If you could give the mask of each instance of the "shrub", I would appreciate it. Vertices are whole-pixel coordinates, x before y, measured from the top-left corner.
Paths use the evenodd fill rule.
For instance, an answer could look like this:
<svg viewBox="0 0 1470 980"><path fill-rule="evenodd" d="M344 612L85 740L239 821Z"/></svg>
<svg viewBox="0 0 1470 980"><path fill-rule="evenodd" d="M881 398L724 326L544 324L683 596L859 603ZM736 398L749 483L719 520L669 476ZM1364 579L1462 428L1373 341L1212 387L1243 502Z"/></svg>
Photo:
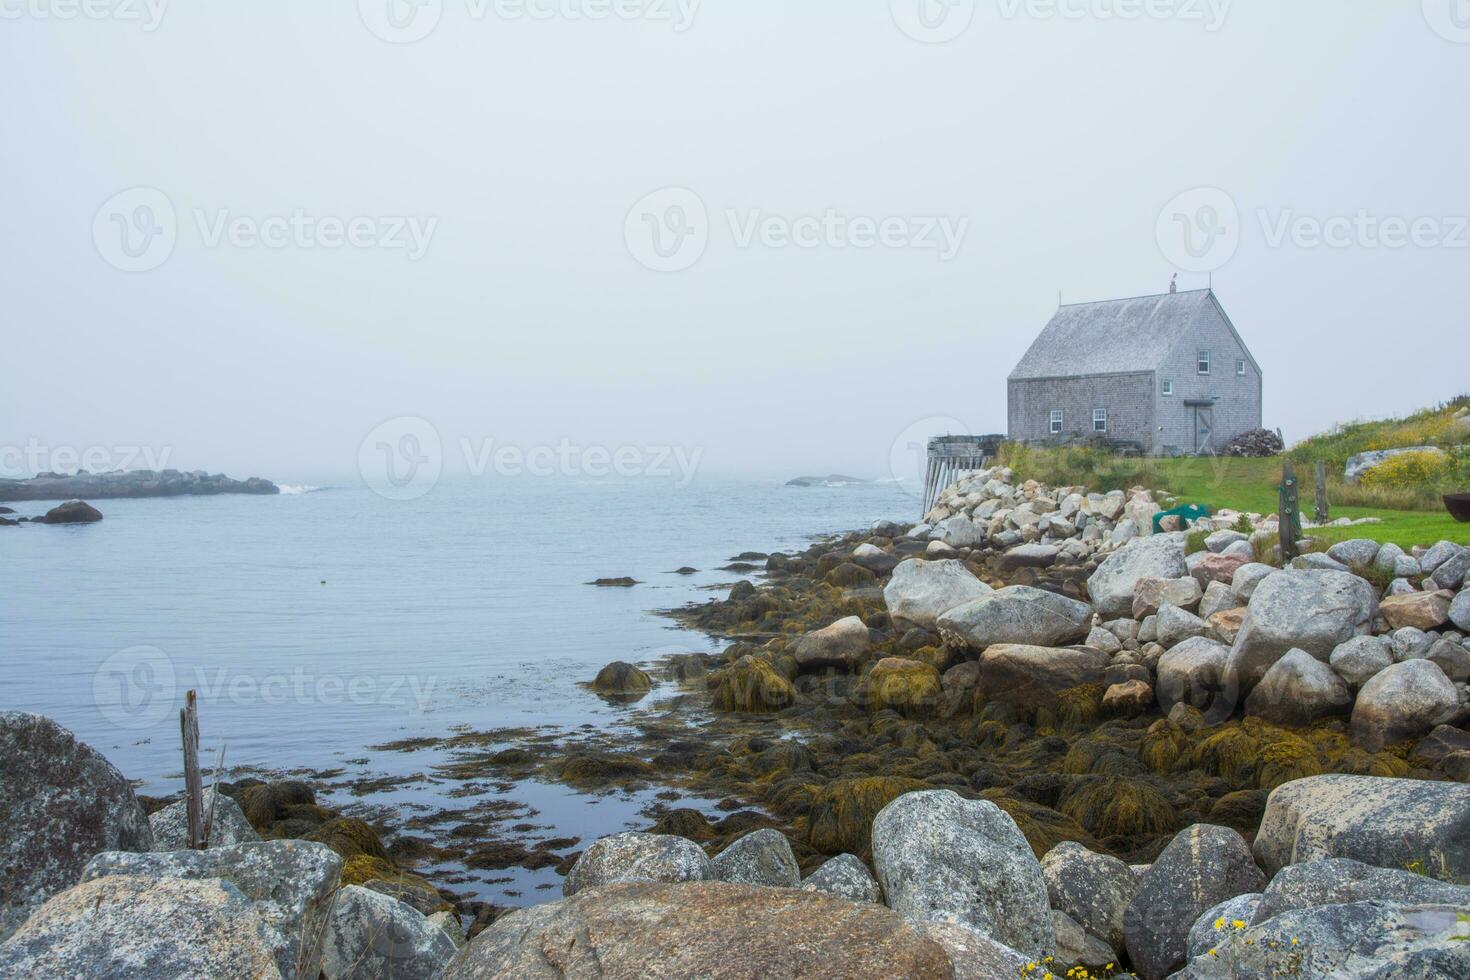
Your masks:
<svg viewBox="0 0 1470 980"><path fill-rule="evenodd" d="M1415 451L1400 454L1389 458L1368 470L1361 478L1362 484L1370 488L1385 488L1393 490L1410 489L1425 485L1434 486L1449 475L1454 466L1447 454L1427 451Z"/></svg>

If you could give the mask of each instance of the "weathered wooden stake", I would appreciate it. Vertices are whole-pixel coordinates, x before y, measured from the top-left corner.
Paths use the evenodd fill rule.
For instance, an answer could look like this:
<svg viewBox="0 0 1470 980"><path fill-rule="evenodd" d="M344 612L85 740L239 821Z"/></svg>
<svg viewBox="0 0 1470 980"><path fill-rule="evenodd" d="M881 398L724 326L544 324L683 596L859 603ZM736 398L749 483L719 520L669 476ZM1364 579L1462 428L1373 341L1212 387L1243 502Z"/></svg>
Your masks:
<svg viewBox="0 0 1470 980"><path fill-rule="evenodd" d="M1320 459L1316 461L1315 472L1315 506L1314 521L1319 525L1325 525L1330 519L1330 508L1326 486L1326 462Z"/></svg>
<svg viewBox="0 0 1470 980"><path fill-rule="evenodd" d="M204 798L198 758L199 734L196 693L192 688L186 695L186 705L180 712L181 731L183 745L187 830L187 846L191 849L204 849L206 840L204 821Z"/></svg>
<svg viewBox="0 0 1470 980"><path fill-rule="evenodd" d="M222 743L216 757L208 809L205 816L203 831L203 846L207 848L212 837L214 819L219 792L220 775L223 770L226 750L227 746Z"/></svg>
<svg viewBox="0 0 1470 980"><path fill-rule="evenodd" d="M1299 487L1291 462L1287 460L1283 466L1282 482L1279 487L1279 502L1278 511L1281 560L1284 564L1298 556L1298 542L1301 533L1299 503Z"/></svg>

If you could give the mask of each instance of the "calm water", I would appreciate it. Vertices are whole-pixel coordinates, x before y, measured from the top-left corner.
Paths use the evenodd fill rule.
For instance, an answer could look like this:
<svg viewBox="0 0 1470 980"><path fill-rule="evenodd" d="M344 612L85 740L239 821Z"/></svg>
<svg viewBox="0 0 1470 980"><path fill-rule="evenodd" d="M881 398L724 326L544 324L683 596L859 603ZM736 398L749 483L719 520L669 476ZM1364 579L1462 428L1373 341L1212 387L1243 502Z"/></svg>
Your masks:
<svg viewBox="0 0 1470 980"><path fill-rule="evenodd" d="M610 660L650 661L670 652L713 648L709 641L651 613L717 594L707 588L742 576L715 570L740 552L799 548L817 534L862 527L879 518L912 519L917 503L894 484L839 488L788 488L777 483L698 480L682 490L662 481L486 480L442 485L419 501L393 502L357 486L278 496L99 501L106 520L93 526L6 528L0 534L0 704L52 716L103 752L147 794L179 791L178 707L187 688L198 689L206 753L227 744L227 765L275 770L340 768L349 776L419 773L433 761L420 754L368 751L369 746L405 737L523 725L616 726L622 713L579 686ZM596 837L636 821L643 798L584 797L560 786L530 783L512 793L553 836ZM412 812L447 803L438 797L461 784L430 781L356 798L328 791L332 802ZM555 874L513 871L513 882L479 888L487 897L511 899ZM590 579L627 575L646 583L630 589L591 588ZM13 504L21 514L42 513L48 504ZM669 574L685 564L702 570L694 576Z"/></svg>

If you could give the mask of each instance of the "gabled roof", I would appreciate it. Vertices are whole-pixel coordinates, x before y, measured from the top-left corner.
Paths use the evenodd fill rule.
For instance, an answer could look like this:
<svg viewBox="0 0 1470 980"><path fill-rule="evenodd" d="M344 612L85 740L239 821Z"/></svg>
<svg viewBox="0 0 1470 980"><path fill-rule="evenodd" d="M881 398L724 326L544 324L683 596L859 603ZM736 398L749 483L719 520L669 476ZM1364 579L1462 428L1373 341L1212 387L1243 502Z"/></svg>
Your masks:
<svg viewBox="0 0 1470 980"><path fill-rule="evenodd" d="M1061 306L1008 377L1012 380L1106 374L1153 370L1184 333L1202 310L1211 304L1219 305L1209 289Z"/></svg>

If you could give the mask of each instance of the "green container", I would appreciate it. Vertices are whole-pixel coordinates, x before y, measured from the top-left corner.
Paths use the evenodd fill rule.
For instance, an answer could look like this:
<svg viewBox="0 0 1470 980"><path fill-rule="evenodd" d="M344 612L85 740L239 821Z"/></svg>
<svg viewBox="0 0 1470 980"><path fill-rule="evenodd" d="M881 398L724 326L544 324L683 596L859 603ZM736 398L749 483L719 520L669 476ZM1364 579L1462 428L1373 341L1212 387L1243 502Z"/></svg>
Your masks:
<svg viewBox="0 0 1470 980"><path fill-rule="evenodd" d="M1179 516L1181 520L1181 528L1187 527L1189 522L1212 516L1211 508L1203 505L1187 504L1161 512L1153 516L1153 529L1155 533L1160 533L1162 519L1169 516Z"/></svg>

